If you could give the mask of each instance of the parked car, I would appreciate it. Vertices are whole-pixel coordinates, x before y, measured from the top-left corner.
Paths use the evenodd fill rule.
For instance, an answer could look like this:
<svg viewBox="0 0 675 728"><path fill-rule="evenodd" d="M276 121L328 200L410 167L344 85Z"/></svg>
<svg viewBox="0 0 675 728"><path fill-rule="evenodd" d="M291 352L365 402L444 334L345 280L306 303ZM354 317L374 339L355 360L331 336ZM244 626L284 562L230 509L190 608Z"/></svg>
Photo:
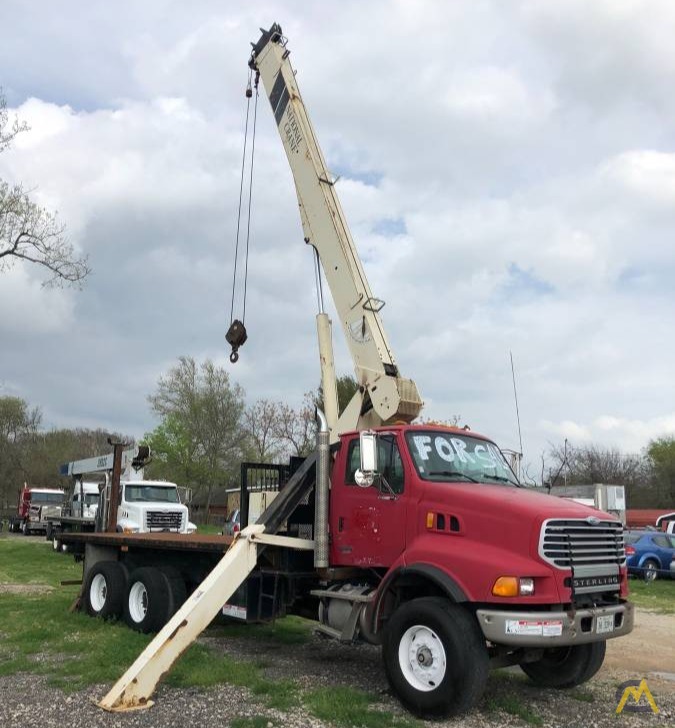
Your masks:
<svg viewBox="0 0 675 728"><path fill-rule="evenodd" d="M635 530L625 532L626 555L629 573L641 576L647 581L652 581L658 577L666 577L674 573L671 568L675 555L675 537L659 531L639 531Z"/></svg>
<svg viewBox="0 0 675 728"><path fill-rule="evenodd" d="M224 524L223 531L222 530L223 535L233 536L240 531L240 509L234 509L228 516Z"/></svg>

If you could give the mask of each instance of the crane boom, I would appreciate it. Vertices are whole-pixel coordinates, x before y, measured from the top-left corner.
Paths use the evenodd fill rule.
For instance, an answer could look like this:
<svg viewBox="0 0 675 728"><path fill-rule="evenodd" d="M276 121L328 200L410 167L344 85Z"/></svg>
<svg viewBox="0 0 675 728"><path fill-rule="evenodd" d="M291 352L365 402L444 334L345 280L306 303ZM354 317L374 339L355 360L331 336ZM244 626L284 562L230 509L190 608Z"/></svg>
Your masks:
<svg viewBox="0 0 675 728"><path fill-rule="evenodd" d="M366 428L399 421L410 422L420 413L422 402L414 381L401 377L385 332L379 312L385 303L373 296L351 235L331 177L301 96L280 26L275 24L268 30L262 30L261 38L254 45L249 66L259 74L269 98L294 179L305 241L316 249L332 295L354 365L359 389L337 422L329 422L332 440L344 431ZM328 351L319 323L324 396L335 389L334 382L327 382L324 363L329 360L328 371L332 371L332 351Z"/></svg>

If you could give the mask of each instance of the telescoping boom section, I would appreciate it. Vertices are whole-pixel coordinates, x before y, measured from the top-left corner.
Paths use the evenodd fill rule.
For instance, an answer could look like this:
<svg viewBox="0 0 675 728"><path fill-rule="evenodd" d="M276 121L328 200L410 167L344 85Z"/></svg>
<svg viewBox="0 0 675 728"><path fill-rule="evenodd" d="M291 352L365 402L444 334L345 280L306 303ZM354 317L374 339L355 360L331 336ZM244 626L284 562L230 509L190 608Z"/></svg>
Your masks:
<svg viewBox="0 0 675 728"><path fill-rule="evenodd" d="M274 24L254 45L250 65L260 75L270 102L295 183L305 241L316 249L338 314L354 365L356 378L360 388L336 425L331 420L327 402L325 407L334 440L342 432L393 423L397 421L410 422L420 414L422 403L416 384L400 375L379 313L384 303L373 296L355 246L331 176L320 148L297 84L285 40L278 25ZM331 384L322 377L324 390L330 390ZM322 349L322 363L329 355Z"/></svg>

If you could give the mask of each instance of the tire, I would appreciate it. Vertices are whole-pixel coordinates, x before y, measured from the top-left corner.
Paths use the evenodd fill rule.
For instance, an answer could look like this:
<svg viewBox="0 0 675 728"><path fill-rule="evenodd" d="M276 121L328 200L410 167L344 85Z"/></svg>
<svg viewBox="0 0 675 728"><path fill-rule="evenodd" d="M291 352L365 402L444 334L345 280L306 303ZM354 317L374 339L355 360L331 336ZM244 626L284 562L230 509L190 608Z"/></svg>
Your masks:
<svg viewBox="0 0 675 728"><path fill-rule="evenodd" d="M58 533L54 533L52 536L52 547L55 552L61 552L62 548L62 546Z"/></svg>
<svg viewBox="0 0 675 728"><path fill-rule="evenodd" d="M459 714L470 709L483 693L488 677L488 655L484 638L476 619L461 607L444 598L426 597L407 602L395 611L383 634L383 656L385 671L391 688L408 710L419 717L445 717Z"/></svg>
<svg viewBox="0 0 675 728"><path fill-rule="evenodd" d="M122 612L126 588L127 575L126 570L120 563L113 561L103 561L94 565L90 571L85 582L84 595L86 612L91 616L107 619L116 618L120 616Z"/></svg>
<svg viewBox="0 0 675 728"><path fill-rule="evenodd" d="M653 559L647 559L642 566L642 570L643 580L650 583L654 581L658 578L659 564Z"/></svg>
<svg viewBox="0 0 675 728"><path fill-rule="evenodd" d="M159 568L168 580L172 602L172 612L167 616L167 622L180 608L187 599L187 594L186 583L178 570L170 566L163 566Z"/></svg>
<svg viewBox="0 0 675 728"><path fill-rule="evenodd" d="M47 523L45 537L47 541L52 541L53 525L50 521L50 523Z"/></svg>
<svg viewBox="0 0 675 728"><path fill-rule="evenodd" d="M137 631L146 633L159 631L175 612L175 592L176 586L171 584L173 580L161 570L153 567L142 567L135 570L130 576L124 602L124 619L128 626Z"/></svg>
<svg viewBox="0 0 675 728"><path fill-rule="evenodd" d="M569 688L580 685L586 682L596 674L603 664L606 648L606 641L601 641L592 643L563 647L547 649L541 659L534 662L520 663L521 670L536 684L540 686L561 689Z"/></svg>
<svg viewBox="0 0 675 728"><path fill-rule="evenodd" d="M26 521L22 521L20 527L21 532L24 536L28 536L30 535L30 531L29 529Z"/></svg>

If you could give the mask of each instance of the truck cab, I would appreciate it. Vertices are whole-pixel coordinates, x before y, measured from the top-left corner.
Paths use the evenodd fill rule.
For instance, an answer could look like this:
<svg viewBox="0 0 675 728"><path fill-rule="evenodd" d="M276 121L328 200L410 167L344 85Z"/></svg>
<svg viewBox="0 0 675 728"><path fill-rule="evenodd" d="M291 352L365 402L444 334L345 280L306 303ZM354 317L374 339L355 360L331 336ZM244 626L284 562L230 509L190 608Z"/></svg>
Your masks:
<svg viewBox="0 0 675 728"><path fill-rule="evenodd" d="M100 498L100 488L99 483L93 482L78 482L74 487L71 499L70 508L71 516L84 518L90 520L94 520L98 509Z"/></svg>
<svg viewBox="0 0 675 728"><path fill-rule="evenodd" d="M361 437L359 432L344 433L332 467L330 499L330 567L371 568L381 578L369 617L373 634L383 628L395 606L414 593L442 595L473 606L485 638L495 645L536 645L577 644L625 634L632 629L632 608L624 601L628 591L622 524L614 517L587 506L522 487L495 443L471 430L426 425L400 425L375 429L375 467L367 474L362 469Z"/></svg>
<svg viewBox="0 0 675 728"><path fill-rule="evenodd" d="M178 487L175 483L152 480L128 480L121 483L118 508L117 531L127 533L140 533L166 531L180 533L194 533L197 526L189 521L187 506L181 503Z"/></svg>
<svg viewBox="0 0 675 728"><path fill-rule="evenodd" d="M65 494L62 489L44 488L25 485L19 493L16 516L10 517L10 529L15 532L20 531L26 535L37 532L45 532L47 528L48 518L60 515L64 504Z"/></svg>

